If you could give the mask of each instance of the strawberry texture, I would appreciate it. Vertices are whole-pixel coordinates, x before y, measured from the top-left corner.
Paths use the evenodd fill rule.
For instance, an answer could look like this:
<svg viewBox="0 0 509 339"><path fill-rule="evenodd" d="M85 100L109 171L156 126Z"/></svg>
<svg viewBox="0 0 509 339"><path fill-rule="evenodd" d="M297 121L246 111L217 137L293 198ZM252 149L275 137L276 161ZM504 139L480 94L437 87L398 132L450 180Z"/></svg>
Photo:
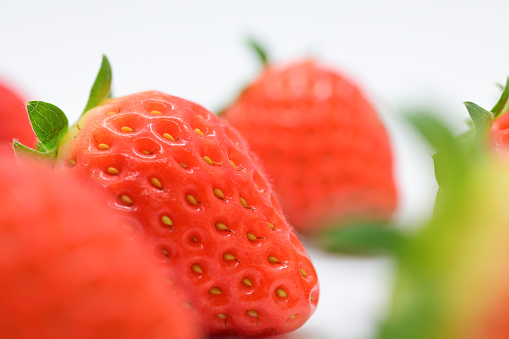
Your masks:
<svg viewBox="0 0 509 339"><path fill-rule="evenodd" d="M14 138L19 139L23 144L31 146L35 145L36 137L34 132L31 127L30 122L26 113L24 101L17 93L4 82L0 82L0 120L3 122L0 125L0 151L14 154L11 145Z"/></svg>
<svg viewBox="0 0 509 339"><path fill-rule="evenodd" d="M283 210L291 224L299 231L309 233L332 226L365 221L387 221L396 208L397 196L393 174L393 164L391 148L387 132L374 108L355 84L340 74L311 60L306 60L280 67L268 65L260 76L244 90L235 102L222 113L223 117L243 135L252 150L259 158L268 175L273 181L274 190L279 195Z"/></svg>
<svg viewBox="0 0 509 339"><path fill-rule="evenodd" d="M87 192L75 182L57 175L44 166L24 163L20 167L11 156L2 155L0 159L0 276L0 337L5 338L172 338L186 339L198 337L197 330L190 321L191 315L186 312L161 278L159 269L156 264L151 262L151 254L139 243L131 239L131 234L118 226L121 222L98 201L98 196Z"/></svg>
<svg viewBox="0 0 509 339"><path fill-rule="evenodd" d="M197 321L207 334L268 335L290 332L301 326L312 314L318 301L319 291L317 276L306 250L287 222L271 187L253 155L249 151L246 143L235 129L202 107L189 101L156 91L149 91L104 101L101 105L87 112L65 135L59 148L55 167L58 172L78 179L106 194L107 204L130 223L136 234L150 245L159 261L164 265L163 275L185 299L185 303L194 313Z"/></svg>
<svg viewBox="0 0 509 339"><path fill-rule="evenodd" d="M489 136L491 143L496 150L502 153L506 153L509 149L509 114L506 113L502 114L494 119L490 131Z"/></svg>

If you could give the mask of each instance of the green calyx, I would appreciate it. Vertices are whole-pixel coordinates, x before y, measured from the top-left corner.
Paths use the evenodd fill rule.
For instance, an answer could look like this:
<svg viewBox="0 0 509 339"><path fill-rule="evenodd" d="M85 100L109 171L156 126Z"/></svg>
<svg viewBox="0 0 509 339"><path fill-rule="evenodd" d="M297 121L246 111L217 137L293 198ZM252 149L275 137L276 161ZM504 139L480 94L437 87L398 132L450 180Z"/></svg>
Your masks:
<svg viewBox="0 0 509 339"><path fill-rule="evenodd" d="M26 107L30 122L38 140L36 149L30 148L14 140L13 147L15 153L18 158L25 157L48 160L55 159L61 140L67 132L69 128L68 120L64 112L55 105L41 101L28 101ZM82 115L91 109L101 104L102 101L110 96L110 90L112 78L111 66L106 56L103 56L102 63L100 69L92 87L86 107Z"/></svg>
<svg viewBox="0 0 509 339"><path fill-rule="evenodd" d="M253 38L248 39L248 44L252 49L258 57L263 67L267 67L268 63L268 57L265 49L260 43L260 42Z"/></svg>
<svg viewBox="0 0 509 339"><path fill-rule="evenodd" d="M499 100L496 105L495 105L491 111L494 115L494 117L497 117L502 114L508 111L509 109L509 76L506 81L506 84L504 88L503 86L503 92Z"/></svg>
<svg viewBox="0 0 509 339"><path fill-rule="evenodd" d="M407 239L404 233L385 223L377 223L373 222L344 226L332 227L324 231L320 232L316 238L318 242L319 247L331 252L346 253L361 255L383 254L388 253L392 254L396 253L404 246Z"/></svg>

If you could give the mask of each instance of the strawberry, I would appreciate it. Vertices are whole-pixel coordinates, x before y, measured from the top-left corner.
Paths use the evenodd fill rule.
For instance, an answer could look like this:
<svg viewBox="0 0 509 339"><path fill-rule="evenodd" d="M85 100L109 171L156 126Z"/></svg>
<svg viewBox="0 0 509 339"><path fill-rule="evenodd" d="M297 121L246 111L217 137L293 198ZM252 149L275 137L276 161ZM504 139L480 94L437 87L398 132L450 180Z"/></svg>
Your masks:
<svg viewBox="0 0 509 339"><path fill-rule="evenodd" d="M501 153L507 154L509 150L509 114L507 114L509 107L509 77L500 99L491 111L493 119L493 122L490 129L489 138L492 145L494 149Z"/></svg>
<svg viewBox="0 0 509 339"><path fill-rule="evenodd" d="M0 119L2 123L0 126L0 151L3 152L13 153L11 145L14 137L18 138L23 143L31 146L35 144L36 138L26 114L24 102L17 93L4 82L0 82Z"/></svg>
<svg viewBox="0 0 509 339"><path fill-rule="evenodd" d="M397 196L394 182L391 148L387 133L375 110L362 92L351 80L313 60L306 60L276 67L267 63L262 74L242 92L235 102L220 114L243 135L266 169L280 198L283 209L291 224L298 230L305 233L312 233L318 230L349 223L371 221L384 221L390 218L396 207ZM264 53L261 60L267 60Z"/></svg>
<svg viewBox="0 0 509 339"><path fill-rule="evenodd" d="M18 143L14 145L20 154L30 153L55 160L55 171L78 179L106 194L105 203L124 217L136 223L140 235L151 247L165 267L164 274L184 296L197 317L197 321L208 334L266 335L289 332L301 326L312 314L317 304L319 290L316 273L304 247L285 219L267 179L238 132L225 122L195 103L156 91L144 92L102 101L108 92L111 77L109 64L105 57L85 113L73 128L67 129L67 118L57 107L43 102L29 102L27 108L32 121L37 122L42 115L54 133L54 138L35 130L44 140L38 151L30 150Z"/></svg>
<svg viewBox="0 0 509 339"><path fill-rule="evenodd" d="M485 338L496 339L509 338L509 282L508 267L509 211L506 204L509 199L509 165L507 158L496 155L487 141L492 125L493 114L468 101L466 105L473 121L473 129L458 138L451 131L434 117L423 115L416 115L411 118L416 127L438 152L435 156L435 171L440 188L433 216L414 232L406 232L388 228L359 227L342 230L342 241L367 247L371 246L391 253L396 261L396 276L392 300L387 317L378 334L379 339L427 338L448 339L454 338L477 339Z"/></svg>
<svg viewBox="0 0 509 339"><path fill-rule="evenodd" d="M151 254L137 242L132 241L128 232L114 225L123 223L98 202L98 196L86 192L76 182L57 176L49 168L33 165L20 167L13 158L3 154L0 158L0 284L0 337L5 338L176 338L184 339L197 338L196 328L192 327L190 314L183 312L177 298L169 293L167 285L161 280L159 267L151 262Z"/></svg>

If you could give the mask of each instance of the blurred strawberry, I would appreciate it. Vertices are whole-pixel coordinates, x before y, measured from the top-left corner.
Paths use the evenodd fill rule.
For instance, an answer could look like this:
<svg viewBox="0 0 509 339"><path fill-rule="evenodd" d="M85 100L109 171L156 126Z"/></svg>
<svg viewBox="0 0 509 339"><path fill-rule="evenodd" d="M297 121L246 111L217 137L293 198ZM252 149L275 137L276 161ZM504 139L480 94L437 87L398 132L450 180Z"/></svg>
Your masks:
<svg viewBox="0 0 509 339"><path fill-rule="evenodd" d="M23 144L31 146L35 145L36 139L35 133L33 131L26 113L24 101L6 82L0 82L0 121L2 122L0 125L0 152L14 154L11 146L14 138L18 139Z"/></svg>
<svg viewBox="0 0 509 339"><path fill-rule="evenodd" d="M435 158L435 169L440 189L434 213L430 221L413 233L387 228L358 227L343 230L342 241L353 246L370 247L391 252L396 260L396 279L392 302L387 319L381 328L377 338L384 339L458 339L500 339L509 338L509 250L509 211L506 204L509 199L509 160L503 157L494 156L486 142L493 118L493 114L468 101L466 105L472 119L474 128L457 139L449 129L437 120L427 115L416 115L411 117L415 126L438 152Z"/></svg>
<svg viewBox="0 0 509 339"><path fill-rule="evenodd" d="M386 130L373 106L355 83L339 73L311 59L281 66L266 64L266 55L258 45L254 45L266 67L261 75L243 91L234 103L220 114L246 138L252 150L257 154L271 179L278 194L284 211L292 225L301 232L312 233L324 228L363 221L384 221L390 219L396 207L397 195L393 175L392 151Z"/></svg>
<svg viewBox="0 0 509 339"><path fill-rule="evenodd" d="M99 196L89 194L74 182L58 176L39 164L24 164L21 168L12 157L0 154L0 264L0 338L178 338L182 339L197 338L196 329L191 325L189 317L160 275L160 271L150 260L151 255L136 242L130 239L130 234L119 226L124 222L117 219L101 206Z"/></svg>

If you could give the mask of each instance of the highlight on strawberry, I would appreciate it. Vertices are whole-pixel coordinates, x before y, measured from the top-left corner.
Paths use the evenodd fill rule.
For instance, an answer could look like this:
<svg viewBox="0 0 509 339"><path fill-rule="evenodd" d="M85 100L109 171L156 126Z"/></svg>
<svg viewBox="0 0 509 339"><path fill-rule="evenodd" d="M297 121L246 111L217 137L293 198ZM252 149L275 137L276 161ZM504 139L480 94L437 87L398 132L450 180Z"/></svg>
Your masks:
<svg viewBox="0 0 509 339"><path fill-rule="evenodd" d="M39 157L53 161L56 173L76 178L106 196L103 202L127 220L140 238L147 243L163 266L163 276L183 298L206 334L221 335L268 335L286 333L299 328L314 313L319 297L318 277L305 248L286 220L266 176L240 134L226 122L195 103L156 91L138 93L114 99L109 98L112 70L105 56L84 113L71 129L63 112L54 105L40 101L27 103L28 114L39 140L37 149L31 149L17 142L14 146L19 156Z"/></svg>
<svg viewBox="0 0 509 339"><path fill-rule="evenodd" d="M483 338L500 339L509 338L509 286L508 266L509 212L506 205L509 198L509 160L493 151L493 133L500 133L500 128L493 121L500 113L499 109L507 106L507 87L498 105L490 112L471 102L465 103L471 118L472 129L457 137L442 123L431 115L417 114L410 117L410 121L437 152L434 157L436 177L439 187L434 213L430 220L414 232L385 228L361 227L345 229L340 236L342 242L363 248L371 248L391 254L396 263L396 278L391 304L386 321L382 324L377 339L429 338L448 339L456 338L479 339Z"/></svg>
<svg viewBox="0 0 509 339"><path fill-rule="evenodd" d="M192 325L190 313L183 312L176 296L169 293L156 264L151 261L151 255L143 245L132 240L130 234L120 226L120 221L100 202L97 195L91 194L75 181L56 175L48 167L33 163L18 165L14 157L7 154L0 154L0 280L0 337L5 338L96 338L100 339L113 338L164 338L187 339L198 338L198 329Z"/></svg>
<svg viewBox="0 0 509 339"><path fill-rule="evenodd" d="M397 193L393 171L393 156L387 131L377 112L359 86L339 72L312 59L280 65L271 64L264 49L255 41L250 42L259 56L264 68L259 77L245 88L235 101L219 114L242 134L261 161L274 183L274 189L280 197L282 207L290 222L298 231L308 234L314 234L321 230L362 222L384 222L390 220L397 205Z"/></svg>

